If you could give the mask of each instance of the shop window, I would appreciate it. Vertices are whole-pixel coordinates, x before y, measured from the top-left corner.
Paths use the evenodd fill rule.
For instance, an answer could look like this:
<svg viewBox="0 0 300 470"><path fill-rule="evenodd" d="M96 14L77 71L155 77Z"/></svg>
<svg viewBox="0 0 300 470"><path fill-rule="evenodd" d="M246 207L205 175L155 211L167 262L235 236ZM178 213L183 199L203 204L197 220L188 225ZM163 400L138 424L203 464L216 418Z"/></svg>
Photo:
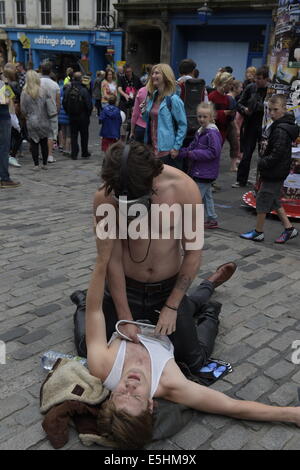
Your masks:
<svg viewBox="0 0 300 470"><path fill-rule="evenodd" d="M97 23L95 25L101 27L102 26L106 27L109 26L110 16L109 8L110 4L109 0L97 0L97 4L96 19Z"/></svg>
<svg viewBox="0 0 300 470"><path fill-rule="evenodd" d="M25 0L16 0L16 24L19 25L26 25L26 9Z"/></svg>
<svg viewBox="0 0 300 470"><path fill-rule="evenodd" d="M1 25L5 25L6 24L5 11L5 1L0 1L0 23Z"/></svg>
<svg viewBox="0 0 300 470"><path fill-rule="evenodd" d="M68 0L68 23L66 23L70 26L79 25L79 0Z"/></svg>
<svg viewBox="0 0 300 470"><path fill-rule="evenodd" d="M41 25L51 25L52 21L51 20L51 0L41 0Z"/></svg>

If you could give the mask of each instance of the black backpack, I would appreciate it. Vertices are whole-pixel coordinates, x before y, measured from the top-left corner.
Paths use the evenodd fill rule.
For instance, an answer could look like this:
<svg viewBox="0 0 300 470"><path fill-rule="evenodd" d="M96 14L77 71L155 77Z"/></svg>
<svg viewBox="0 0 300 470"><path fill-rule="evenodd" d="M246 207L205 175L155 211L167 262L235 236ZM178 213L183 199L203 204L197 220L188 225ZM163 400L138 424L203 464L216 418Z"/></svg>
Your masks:
<svg viewBox="0 0 300 470"><path fill-rule="evenodd" d="M185 92L184 97L184 105L187 118L187 135L194 134L199 127L199 124L197 120L197 108L200 103L204 101L205 91L205 81L202 79L187 79L184 83Z"/></svg>
<svg viewBox="0 0 300 470"><path fill-rule="evenodd" d="M84 97L82 96L80 87L79 87L72 85L68 91L64 100L63 101L63 106L68 115L73 115L80 116L81 113L85 110L84 101Z"/></svg>

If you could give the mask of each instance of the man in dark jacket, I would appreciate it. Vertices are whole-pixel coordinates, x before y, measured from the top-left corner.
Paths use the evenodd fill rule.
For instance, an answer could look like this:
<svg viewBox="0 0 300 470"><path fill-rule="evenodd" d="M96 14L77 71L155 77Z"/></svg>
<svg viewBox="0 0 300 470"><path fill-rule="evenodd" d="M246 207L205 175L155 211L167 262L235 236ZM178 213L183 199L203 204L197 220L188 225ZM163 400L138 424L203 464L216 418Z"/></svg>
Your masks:
<svg viewBox="0 0 300 470"><path fill-rule="evenodd" d="M282 244L298 235L298 231L291 224L280 202L280 196L282 185L290 170L292 141L295 141L299 134L299 128L295 121L294 116L286 113L286 103L284 95L275 95L270 98L268 102L269 113L271 118L274 122L268 129L268 136L264 145L262 145L258 166L261 178L261 185L256 198L257 221L255 230L241 234L241 238L257 241L264 241L264 235L263 228L266 214L272 211L276 211L285 229L275 242Z"/></svg>
<svg viewBox="0 0 300 470"><path fill-rule="evenodd" d="M90 94L85 86L81 84L82 78L82 74L79 72L75 72L72 83L66 87L63 102L63 106L70 118L71 136L71 157L74 161L77 159L79 150L78 141L78 133L80 133L81 139L81 146L82 158L87 158L90 156L88 152L89 126L90 118L93 108L92 100Z"/></svg>
<svg viewBox="0 0 300 470"><path fill-rule="evenodd" d="M264 113L264 103L267 91L268 75L268 67L262 67L257 70L256 75L255 82L248 85L243 92L240 100L237 105L237 109L244 117L244 122L242 132L241 144L242 148L243 156L238 168L237 177L237 181L231 186L235 188L247 186L252 156L256 146L256 143L260 141L262 130L262 121Z"/></svg>

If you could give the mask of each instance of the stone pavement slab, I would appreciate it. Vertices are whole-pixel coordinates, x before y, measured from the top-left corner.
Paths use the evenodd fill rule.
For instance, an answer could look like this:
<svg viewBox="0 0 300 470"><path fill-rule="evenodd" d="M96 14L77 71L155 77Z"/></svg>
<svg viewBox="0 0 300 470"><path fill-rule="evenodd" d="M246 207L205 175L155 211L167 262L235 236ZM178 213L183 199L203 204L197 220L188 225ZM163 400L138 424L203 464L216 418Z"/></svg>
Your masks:
<svg viewBox="0 0 300 470"><path fill-rule="evenodd" d="M6 364L0 364L0 450L52 449L41 426L42 418L39 412L39 389L46 376L40 365L40 355L49 348L66 353L75 353L73 338L73 315L75 308L68 297L74 290L87 288L96 255L92 224L92 204L94 192L99 188L102 157L99 147L97 122L93 116L91 131L91 159L72 161L57 153L57 162L49 166L48 172L33 172L31 158L26 147L21 169L11 169L12 177L23 182L20 187L10 191L0 190L0 340L5 341L7 350ZM274 218L266 219L266 243L257 245L239 238L238 232L252 228L255 218L252 212L241 207L241 189L231 189L233 175L228 171L229 161L226 146L221 165L220 182L222 189L215 194L216 207L220 220L220 229L206 233L202 265L193 286L213 272L220 264L233 260L238 264L238 270L230 281L216 289L213 298L223 304L220 320L220 330L213 355L232 363L233 372L214 384L213 388L234 398L255 399L264 403L285 406L299 403L297 390L300 385L300 365L292 363L292 343L300 338L299 290L300 284L300 237L279 248L272 243L281 230L279 222ZM192 421L176 435L163 441L153 443L147 448L152 450L281 449L299 449L300 429L278 423L253 423L197 412ZM65 449L85 449L73 429ZM103 449L94 445L92 449Z"/></svg>

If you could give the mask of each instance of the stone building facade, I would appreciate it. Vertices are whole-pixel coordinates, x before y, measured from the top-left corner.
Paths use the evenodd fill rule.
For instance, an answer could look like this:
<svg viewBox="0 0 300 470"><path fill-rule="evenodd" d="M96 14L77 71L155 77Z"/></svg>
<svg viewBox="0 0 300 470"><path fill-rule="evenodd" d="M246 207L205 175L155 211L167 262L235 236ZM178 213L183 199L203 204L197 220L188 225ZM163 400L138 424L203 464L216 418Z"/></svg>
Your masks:
<svg viewBox="0 0 300 470"><path fill-rule="evenodd" d="M209 77L207 70L215 70L216 66L232 64L237 78L242 79L242 70L251 65L260 66L267 62L269 45L272 34L273 15L277 7L277 0L254 1L244 0L209 0L207 4L212 14L199 16L197 10L204 6L204 2L191 0L187 4L181 0L165 0L152 2L148 0L120 0L114 5L118 12L119 25L125 30L124 49L124 58L131 63L137 73L143 64L163 62L169 63L177 73L180 60L189 56L194 57L202 74L208 81Z"/></svg>
<svg viewBox="0 0 300 470"><path fill-rule="evenodd" d="M31 62L36 69L42 61L49 60L53 62L58 75L64 74L66 67L71 66L75 68L90 71L95 74L96 70L104 69L112 59L110 51L114 51L113 57L116 61L122 58L123 31L117 27L116 12L110 0L0 0L0 27L8 39L6 43L8 58L12 57L27 64ZM26 38L25 42L21 39Z"/></svg>

